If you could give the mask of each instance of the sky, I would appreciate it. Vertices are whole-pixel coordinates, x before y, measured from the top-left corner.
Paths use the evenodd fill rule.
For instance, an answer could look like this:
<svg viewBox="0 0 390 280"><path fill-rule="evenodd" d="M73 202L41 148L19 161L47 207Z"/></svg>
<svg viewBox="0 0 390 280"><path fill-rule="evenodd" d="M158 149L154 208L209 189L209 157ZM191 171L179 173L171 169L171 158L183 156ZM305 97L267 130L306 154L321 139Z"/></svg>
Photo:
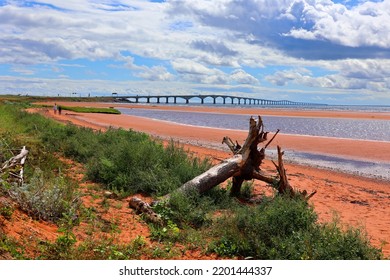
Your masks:
<svg viewBox="0 0 390 280"><path fill-rule="evenodd" d="M120 95L144 95L221 94L259 98L348 105L390 105L390 0L377 1L319 0L169 0L165 1L121 0L89 1L85 0L0 1L0 94L22 94L48 96L93 96L110 95L114 92Z"/></svg>

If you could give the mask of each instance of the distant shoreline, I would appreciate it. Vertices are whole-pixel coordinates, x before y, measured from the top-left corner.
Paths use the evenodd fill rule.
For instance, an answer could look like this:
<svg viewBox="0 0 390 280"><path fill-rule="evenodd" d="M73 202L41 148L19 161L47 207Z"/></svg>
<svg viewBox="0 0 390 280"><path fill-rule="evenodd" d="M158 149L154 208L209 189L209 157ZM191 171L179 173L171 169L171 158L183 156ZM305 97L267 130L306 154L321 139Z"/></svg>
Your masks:
<svg viewBox="0 0 390 280"><path fill-rule="evenodd" d="M99 107L134 108L140 108L177 111L198 112L210 112L217 113L219 112L231 114L258 115L302 117L336 118L368 119L390 120L390 112L373 112L341 110L320 110L316 109L304 110L300 108L277 108L251 107L243 108L245 107L214 106L208 106L178 105L180 104L172 105L155 104L115 103L83 102L66 102L59 102L66 106ZM50 102L37 102L37 104L42 104L49 105L53 103L52 101Z"/></svg>

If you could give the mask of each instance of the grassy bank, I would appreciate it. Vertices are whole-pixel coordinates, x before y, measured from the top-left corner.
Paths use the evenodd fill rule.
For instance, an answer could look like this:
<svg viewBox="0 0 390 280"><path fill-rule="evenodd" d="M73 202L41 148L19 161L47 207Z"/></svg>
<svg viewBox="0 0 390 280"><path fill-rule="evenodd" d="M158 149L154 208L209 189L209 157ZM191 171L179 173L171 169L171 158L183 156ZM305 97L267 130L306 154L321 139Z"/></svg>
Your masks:
<svg viewBox="0 0 390 280"><path fill-rule="evenodd" d="M112 108L102 108L84 107L75 107L65 106L61 105L61 109L80 113L94 113L113 114L121 114L119 110Z"/></svg>
<svg viewBox="0 0 390 280"><path fill-rule="evenodd" d="M149 224L151 239L155 242L153 248L149 247L141 235L126 245L118 245L114 239L88 240L78 240L73 233L73 226L79 222L95 224L99 221L97 214L92 208L78 207L77 200L77 183L67 179L63 172L64 168L58 156L66 157L83 164L88 179L99 184L103 188L110 189L121 198L136 193L141 193L156 197L170 193L184 183L210 167L210 163L188 156L184 150L172 142L166 147L161 143L153 140L146 134L120 129L111 129L106 132L96 132L91 129L59 124L35 114L27 114L22 109L29 104L4 104L0 105L0 127L1 139L5 139L3 146L3 159L10 156L8 147L20 147L25 144L31 152L26 173L26 185L35 185L31 193L41 192L52 198L50 204L62 205L55 214L43 215L47 208L39 205L45 195L37 200L29 199L30 203L26 204L25 211L36 209L30 213L35 219L45 219L59 224L64 233L55 243L44 242L39 257L45 259L123 259L140 258L145 255L149 258L175 258L183 254L182 250L201 250L203 254L216 254L221 258L292 259L381 259L381 251L370 244L362 229L351 228L343 231L337 221L329 224L320 224L312 207L304 200L281 197L265 198L259 205L251 206L239 202L228 195L229 191L218 187L201 196L195 193L186 195L174 194L169 201L156 205L154 210L159 213L164 221L164 226ZM3 235L0 239L0 252L5 251L17 257L10 248L14 248L13 242ZM2 185L3 196L9 194L9 186ZM248 184L244 187L246 195L250 195L252 185Z"/></svg>
<svg viewBox="0 0 390 280"><path fill-rule="evenodd" d="M59 108L60 106L61 110L65 110L78 113L93 113L112 114L120 114L122 113L118 110L114 108L100 108L88 107L66 106L59 104L58 105ZM43 105L43 107L52 108L52 106L47 105Z"/></svg>

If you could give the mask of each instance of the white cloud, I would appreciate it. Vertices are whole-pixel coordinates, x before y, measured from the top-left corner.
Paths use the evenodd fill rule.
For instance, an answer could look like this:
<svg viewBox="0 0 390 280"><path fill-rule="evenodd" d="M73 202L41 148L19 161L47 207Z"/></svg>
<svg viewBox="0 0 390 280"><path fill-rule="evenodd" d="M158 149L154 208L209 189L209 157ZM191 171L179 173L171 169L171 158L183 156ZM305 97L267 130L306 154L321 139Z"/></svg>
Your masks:
<svg viewBox="0 0 390 280"><path fill-rule="evenodd" d="M294 69L274 72L274 74L266 76L266 80L278 86L286 86L291 83L304 86L316 88L322 88L360 90L368 89L373 92L384 92L389 91L390 79L390 60L355 60L346 60L335 63L328 69L330 70L337 71L337 74L327 74L320 76L314 76L311 72L304 69Z"/></svg>
<svg viewBox="0 0 390 280"><path fill-rule="evenodd" d="M11 68L11 71L17 73L24 75L31 75L35 74L35 71L34 70L23 67L17 66L15 66Z"/></svg>
<svg viewBox="0 0 390 280"><path fill-rule="evenodd" d="M138 74L137 75L137 76L145 79L145 80L154 81L169 81L173 79L175 77L170 73L169 73L165 67L159 66L154 66L150 68L145 68L144 71Z"/></svg>
<svg viewBox="0 0 390 280"><path fill-rule="evenodd" d="M293 5L298 2L301 4L297 10L291 9L286 11L286 15L290 15L301 24L310 23L310 26L299 26L285 33L285 35L300 39L321 40L327 40L331 42L345 46L352 47L372 46L386 48L390 48L390 25L387 23L390 22L390 1L386 0L378 3L370 2L365 2L348 10L344 5L334 3L330 1L294 1ZM299 14L299 19L296 15Z"/></svg>
<svg viewBox="0 0 390 280"><path fill-rule="evenodd" d="M259 82L258 79L247 73L243 70L241 69L239 69L232 72L230 76L232 80L240 84L251 84L255 85L260 83Z"/></svg>
<svg viewBox="0 0 390 280"><path fill-rule="evenodd" d="M200 63L186 59L177 59L172 61L172 65L175 70L180 74L189 74L194 75L192 74L201 75L211 75L219 73L223 73L222 72L216 69L211 69L205 66Z"/></svg>

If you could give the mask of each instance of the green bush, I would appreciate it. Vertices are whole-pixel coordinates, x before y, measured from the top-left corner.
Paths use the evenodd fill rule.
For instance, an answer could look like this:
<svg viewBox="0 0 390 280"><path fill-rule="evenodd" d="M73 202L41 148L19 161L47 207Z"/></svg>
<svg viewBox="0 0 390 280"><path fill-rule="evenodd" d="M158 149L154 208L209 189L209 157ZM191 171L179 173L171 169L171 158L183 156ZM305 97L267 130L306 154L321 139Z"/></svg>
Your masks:
<svg viewBox="0 0 390 280"><path fill-rule="evenodd" d="M78 196L73 186L62 177L58 177L50 180L50 181L44 178L43 173L40 169L36 169L34 176L26 183L21 186L12 186L8 191L11 197L16 200L22 209L37 219L41 219L50 221L57 222L66 215L73 216L77 220L77 213L79 205L79 201Z"/></svg>
<svg viewBox="0 0 390 280"><path fill-rule="evenodd" d="M318 223L314 210L303 199L291 199L278 196L271 200L267 200L255 207L237 207L234 215L226 216L219 220L215 233L218 238L211 245L209 250L229 256L235 254L242 257L249 257L257 259L381 259L381 251L371 246L365 235L359 229L350 229L343 232L336 223L322 225Z"/></svg>
<svg viewBox="0 0 390 280"><path fill-rule="evenodd" d="M100 183L106 184L109 188L123 190L130 193L144 192L159 195L163 195L177 188L182 184L190 179L203 172L209 165L206 161L202 162L196 159L188 157L184 150L172 143L165 149L162 144L152 140L145 134L132 131L127 131L120 129L111 129L104 133L90 133L81 138L77 135L66 141L70 146L74 148L74 154L65 151L66 156L72 156L77 159L86 162L87 170L87 178Z"/></svg>
<svg viewBox="0 0 390 280"><path fill-rule="evenodd" d="M15 239L6 235L1 231L0 232L0 260L5 259L17 259L21 260L26 259L25 254L25 248L19 244L18 243Z"/></svg>
<svg viewBox="0 0 390 280"><path fill-rule="evenodd" d="M216 187L204 194L200 195L195 191L185 194L181 192L173 192L170 197L169 201L165 203L159 203L154 207L154 211L159 214L165 221L171 220L182 228L189 226L193 228L199 229L206 226L211 225L213 217L213 213L222 209L228 209L237 204L236 201L230 197L227 190Z"/></svg>

